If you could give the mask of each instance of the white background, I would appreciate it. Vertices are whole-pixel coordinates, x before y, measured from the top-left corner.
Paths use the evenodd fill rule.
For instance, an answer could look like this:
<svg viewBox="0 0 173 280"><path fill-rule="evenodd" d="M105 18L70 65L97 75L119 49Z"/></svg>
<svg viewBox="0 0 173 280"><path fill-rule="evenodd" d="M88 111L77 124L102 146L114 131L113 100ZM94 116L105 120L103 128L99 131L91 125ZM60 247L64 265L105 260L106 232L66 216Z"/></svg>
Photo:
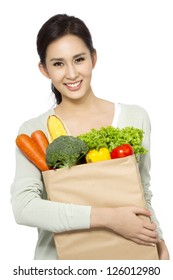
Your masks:
<svg viewBox="0 0 173 280"><path fill-rule="evenodd" d="M172 123L173 115L172 101L173 83L173 1L147 0L143 1L137 0L126 0L118 1L114 0L100 1L88 0L84 1L78 0L52 0L46 1L42 0L32 1L14 0L1 1L0 14L0 60L1 80L0 84L1 144L1 154L0 158L1 170L0 224L1 230L0 246L2 255L9 263L14 261L31 261L33 257L37 235L37 229L17 225L14 220L10 202L10 186L14 178L15 166L15 140L19 126L26 120L38 115L47 110L54 104L50 88L50 82L41 75L37 67L38 59L36 48L36 39L37 33L43 23L50 17L58 13L65 13L80 17L88 26L93 37L94 44L98 54L98 62L94 70L92 84L95 94L99 97L118 102L140 105L148 111L152 125L152 133L151 137L152 145L152 165L151 174L152 178L153 204L164 233L165 239L171 255L173 258L173 228L172 215L173 211L172 194L172 165L173 150L172 146L173 134L173 127Z"/></svg>

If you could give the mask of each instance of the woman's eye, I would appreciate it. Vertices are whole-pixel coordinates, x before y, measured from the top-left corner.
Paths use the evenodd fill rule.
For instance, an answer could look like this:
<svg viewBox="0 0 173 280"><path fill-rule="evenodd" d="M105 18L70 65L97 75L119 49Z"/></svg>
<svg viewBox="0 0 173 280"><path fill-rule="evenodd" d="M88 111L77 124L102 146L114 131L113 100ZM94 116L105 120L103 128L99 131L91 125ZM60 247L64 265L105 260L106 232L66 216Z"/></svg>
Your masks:
<svg viewBox="0 0 173 280"><path fill-rule="evenodd" d="M64 66L63 65L63 63L61 62L56 62L52 65L58 67Z"/></svg>
<svg viewBox="0 0 173 280"><path fill-rule="evenodd" d="M75 60L76 63L80 63L84 61L86 59L84 57L80 57Z"/></svg>

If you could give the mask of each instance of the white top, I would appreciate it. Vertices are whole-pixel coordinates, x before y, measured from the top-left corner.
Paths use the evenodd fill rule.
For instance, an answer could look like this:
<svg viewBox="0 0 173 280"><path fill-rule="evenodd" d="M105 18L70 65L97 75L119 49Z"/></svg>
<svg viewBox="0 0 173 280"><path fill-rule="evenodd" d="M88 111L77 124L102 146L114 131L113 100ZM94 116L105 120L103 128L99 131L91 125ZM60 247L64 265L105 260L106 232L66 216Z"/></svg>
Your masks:
<svg viewBox="0 0 173 280"><path fill-rule="evenodd" d="M115 111L113 120L112 125L112 126L117 127L118 125L119 118L121 111L121 104L119 103L115 103L114 107L115 105Z"/></svg>

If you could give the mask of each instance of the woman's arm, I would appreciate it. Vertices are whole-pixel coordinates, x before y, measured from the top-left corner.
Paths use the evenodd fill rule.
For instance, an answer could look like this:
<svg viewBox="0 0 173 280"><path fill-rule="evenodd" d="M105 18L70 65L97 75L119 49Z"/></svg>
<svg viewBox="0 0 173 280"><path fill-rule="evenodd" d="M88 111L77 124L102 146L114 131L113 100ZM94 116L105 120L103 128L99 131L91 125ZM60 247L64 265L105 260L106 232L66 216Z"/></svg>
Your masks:
<svg viewBox="0 0 173 280"><path fill-rule="evenodd" d="M164 240L160 240L157 244L157 248L159 256L159 259L162 260L168 260L170 259L169 252Z"/></svg>
<svg viewBox="0 0 173 280"><path fill-rule="evenodd" d="M16 148L16 166L15 177L13 183L11 187L11 202L14 215L15 219L17 223L33 227L36 227L47 231L54 232L61 232L71 230L82 229L86 229L90 227L90 214L91 206L81 206L77 205L53 202L47 200L47 196L45 190L41 172L20 152L18 148ZM21 126L19 133L25 133L29 135L34 131L32 130L41 129L44 131L44 125L39 127L40 123L35 121L30 124L28 122Z"/></svg>
<svg viewBox="0 0 173 280"><path fill-rule="evenodd" d="M107 208L93 208L92 206L91 213L91 228L100 228L102 227L110 229L119 234L125 238L135 242L138 244L149 246L156 244L158 252L159 258L161 260L169 260L169 252L165 243L163 239L161 240L159 239L155 224L151 222L145 222L139 218L138 213L149 217L152 214L148 210L138 207L131 206L129 207Z"/></svg>
<svg viewBox="0 0 173 280"><path fill-rule="evenodd" d="M93 208L92 206L91 213L91 228L97 228L102 227L113 230L116 233L122 236L139 244L147 245L148 246L152 246L153 244L158 242L158 235L156 231L156 226L154 223L145 221L140 218L140 214L148 217L152 214L146 209L140 207L130 206L128 207L106 208Z"/></svg>
<svg viewBox="0 0 173 280"><path fill-rule="evenodd" d="M145 131L143 143L144 147L148 150L148 154L141 156L141 158L139 164L139 168L141 176L142 183L144 188L144 192L145 198L147 205L147 207L152 214L151 217L151 221L156 224L156 228L158 235L159 243L158 241L157 246L159 257L159 259L164 260L169 259L169 253L166 245L163 239L163 235L159 222L157 218L154 210L152 207L151 201L152 197L152 193L150 189L150 143L151 129L151 125L150 120L147 113L145 111L144 116L143 127L141 128Z"/></svg>

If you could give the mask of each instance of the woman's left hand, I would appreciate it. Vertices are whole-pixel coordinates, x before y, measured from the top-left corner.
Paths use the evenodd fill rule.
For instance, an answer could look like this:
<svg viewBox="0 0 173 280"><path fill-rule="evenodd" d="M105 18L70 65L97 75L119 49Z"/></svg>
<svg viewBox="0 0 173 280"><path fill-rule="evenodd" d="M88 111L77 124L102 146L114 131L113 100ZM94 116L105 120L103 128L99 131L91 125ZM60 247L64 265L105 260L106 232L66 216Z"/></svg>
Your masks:
<svg viewBox="0 0 173 280"><path fill-rule="evenodd" d="M157 248L159 257L159 260L168 260L170 259L169 254L169 252L165 243L164 240L160 240L157 244Z"/></svg>

